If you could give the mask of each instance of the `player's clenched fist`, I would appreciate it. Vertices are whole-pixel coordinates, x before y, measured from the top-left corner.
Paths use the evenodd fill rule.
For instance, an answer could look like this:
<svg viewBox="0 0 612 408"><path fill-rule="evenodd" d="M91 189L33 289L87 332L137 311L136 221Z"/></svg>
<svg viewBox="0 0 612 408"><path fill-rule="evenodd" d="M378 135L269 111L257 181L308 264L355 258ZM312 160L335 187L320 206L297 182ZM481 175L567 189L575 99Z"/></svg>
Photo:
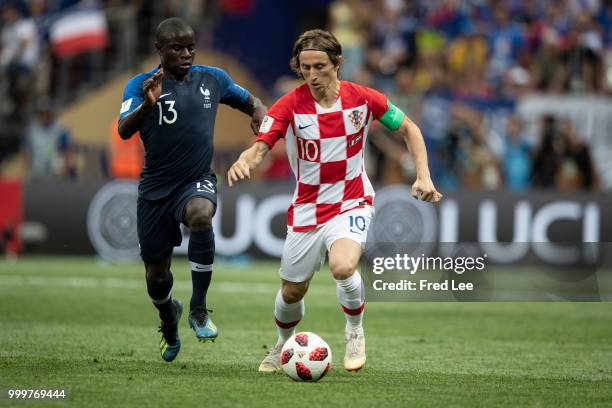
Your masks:
<svg viewBox="0 0 612 408"><path fill-rule="evenodd" d="M417 179L412 186L412 196L423 201L432 202L439 202L443 195L436 190L430 177L425 178L417 178Z"/></svg>
<svg viewBox="0 0 612 408"><path fill-rule="evenodd" d="M162 88L162 80L164 76L164 69L160 68L159 70L143 83L143 91L145 98L145 103L150 106L155 105L161 94Z"/></svg>

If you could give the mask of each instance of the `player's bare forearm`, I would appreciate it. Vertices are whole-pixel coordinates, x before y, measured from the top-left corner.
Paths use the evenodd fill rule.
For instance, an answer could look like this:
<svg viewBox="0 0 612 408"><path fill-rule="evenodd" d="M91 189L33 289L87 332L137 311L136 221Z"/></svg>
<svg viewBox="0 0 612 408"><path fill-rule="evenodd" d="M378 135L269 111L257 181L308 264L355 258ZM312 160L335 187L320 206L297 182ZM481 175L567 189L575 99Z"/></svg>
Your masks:
<svg viewBox="0 0 612 408"><path fill-rule="evenodd" d="M247 103L240 107L239 110L248 115L252 116L258 111L256 110L264 109L264 115L266 111L267 113L267 108L262 102L259 98L251 94L249 94L248 98Z"/></svg>
<svg viewBox="0 0 612 408"><path fill-rule="evenodd" d="M121 138L125 140L128 139L139 130L145 118L150 114L153 109L154 105L150 105L145 101L138 107L127 116L119 121L118 131Z"/></svg>
<svg viewBox="0 0 612 408"><path fill-rule="evenodd" d="M403 121L398 130L404 139L408 148L414 159L416 167L417 178L423 178L430 177L428 162L427 153L423 137L420 130L416 124L406 117L404 117Z"/></svg>
<svg viewBox="0 0 612 408"><path fill-rule="evenodd" d="M261 141L256 141L250 148L246 150L243 154L245 154L245 158L251 169L253 169L259 166L270 149L266 143Z"/></svg>
<svg viewBox="0 0 612 408"><path fill-rule="evenodd" d="M234 182L247 178L250 178L250 171L256 168L263 160L270 149L266 143L257 140L252 146L241 153L237 161L233 164L228 172L228 183L231 188Z"/></svg>
<svg viewBox="0 0 612 408"><path fill-rule="evenodd" d="M424 140L419 127L406 117L404 117L403 121L398 130L402 135L415 162L417 178L413 184L412 191L413 196L421 198L423 201L436 202L440 200L442 196L435 188L431 179L428 163L427 153Z"/></svg>
<svg viewBox="0 0 612 408"><path fill-rule="evenodd" d="M249 94L249 97L247 103L239 109L244 113L248 115L252 118L251 123L251 127L254 134L257 135L263 119L267 113L267 108L258 97Z"/></svg>

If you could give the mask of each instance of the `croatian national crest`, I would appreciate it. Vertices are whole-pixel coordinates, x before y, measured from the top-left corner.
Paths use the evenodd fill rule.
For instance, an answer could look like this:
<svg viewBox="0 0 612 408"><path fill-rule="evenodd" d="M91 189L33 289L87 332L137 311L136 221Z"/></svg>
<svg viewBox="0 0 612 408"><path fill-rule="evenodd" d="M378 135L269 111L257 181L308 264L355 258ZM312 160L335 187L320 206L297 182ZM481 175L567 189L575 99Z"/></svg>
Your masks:
<svg viewBox="0 0 612 408"><path fill-rule="evenodd" d="M363 117L363 112L359 110L354 110L350 112L349 117L352 123L355 127L357 131L361 129L362 125Z"/></svg>

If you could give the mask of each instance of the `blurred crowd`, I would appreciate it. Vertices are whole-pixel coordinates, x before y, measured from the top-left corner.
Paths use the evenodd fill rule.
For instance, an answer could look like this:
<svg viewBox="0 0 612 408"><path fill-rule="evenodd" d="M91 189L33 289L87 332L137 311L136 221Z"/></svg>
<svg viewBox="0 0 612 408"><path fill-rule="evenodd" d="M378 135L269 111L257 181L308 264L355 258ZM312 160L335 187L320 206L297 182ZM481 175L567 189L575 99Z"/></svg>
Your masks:
<svg viewBox="0 0 612 408"><path fill-rule="evenodd" d="M598 189L598 181L589 150L575 125L567 117L541 117L535 134L527 134L524 119L515 114L516 103L520 98L536 93L554 95L610 95L612 90L612 0L376 0L335 0L330 8L329 26L343 46L344 62L341 73L343 78L371 86L382 91L422 128L430 153L433 176L441 189L470 188L525 190L531 187L566 189ZM409 157L397 148L403 142L375 128L371 135L372 172L378 182L409 181L414 177L414 166Z"/></svg>
<svg viewBox="0 0 612 408"><path fill-rule="evenodd" d="M106 149L76 142L68 130L56 121L61 109L114 77L134 67L141 56L150 56L153 35L156 26L163 17L171 15L189 15L194 9L201 8L201 1L92 0L0 0L0 119L4 125L0 127L0 163L20 152L27 166L27 174L32 177L57 177L76 178L78 168L88 168L81 177L109 175ZM78 166L77 161L93 163L96 165ZM202 13L191 14L200 17Z"/></svg>
<svg viewBox="0 0 612 408"><path fill-rule="evenodd" d="M536 126L529 127L516 112L516 104L523 97L535 94L566 96L573 95L610 95L612 90L612 1L586 0L429 0L336 0L331 4L328 26L341 42L345 59L341 71L342 78L380 89L422 129L429 152L432 174L439 188L446 191L459 188L525 190L531 188L548 188L560 190L594 190L600 187L590 149L579 129L568 117L543 115ZM374 125L369 138L369 172L377 183L412 182L415 168L401 141ZM294 86L295 82L283 77L277 84L277 97Z"/></svg>
<svg viewBox="0 0 612 408"><path fill-rule="evenodd" d="M525 190L533 187L563 189L598 189L600 185L591 149L576 123L566 117L545 115L538 119L538 126L529 126L516 110L518 100L531 94L568 95L612 95L612 0L335 0L330 2L326 24L342 43L344 58L340 77L381 90L422 129L429 152L432 175L442 191L459 188ZM141 0L0 0L0 120L0 161L22 150L30 176L77 177L78 158L87 157L87 162L99 162L101 176L113 175L105 151L92 151L93 147L78 144L57 120L57 108L79 98L89 90L134 67L141 56L150 55L153 32L160 19L170 15L186 16L194 26L214 25L215 2L184 0L152 2ZM414 177L414 165L399 139L374 125L369 138L368 155L369 173L377 183L410 182ZM89 11L90 22L98 15L103 23L98 38L76 52L67 52L60 33L74 30L75 18L69 13ZM289 177L290 170L280 149L275 148L264 176L269 179ZM271 101L296 86L295 77L283 77L278 80ZM210 46L210 38L198 36L203 47ZM59 24L67 20L69 29Z"/></svg>

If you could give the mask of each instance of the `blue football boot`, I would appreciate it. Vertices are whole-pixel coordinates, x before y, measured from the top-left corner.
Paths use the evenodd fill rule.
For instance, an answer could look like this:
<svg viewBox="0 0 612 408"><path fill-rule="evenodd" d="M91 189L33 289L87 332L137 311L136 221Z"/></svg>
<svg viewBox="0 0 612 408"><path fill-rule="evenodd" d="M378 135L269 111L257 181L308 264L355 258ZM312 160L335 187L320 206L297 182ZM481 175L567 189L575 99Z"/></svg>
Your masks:
<svg viewBox="0 0 612 408"><path fill-rule="evenodd" d="M212 321L209 315L209 312L213 312L203 307L195 307L190 313L188 319L189 325L194 331L199 342L215 341L218 336L218 330L216 326Z"/></svg>

